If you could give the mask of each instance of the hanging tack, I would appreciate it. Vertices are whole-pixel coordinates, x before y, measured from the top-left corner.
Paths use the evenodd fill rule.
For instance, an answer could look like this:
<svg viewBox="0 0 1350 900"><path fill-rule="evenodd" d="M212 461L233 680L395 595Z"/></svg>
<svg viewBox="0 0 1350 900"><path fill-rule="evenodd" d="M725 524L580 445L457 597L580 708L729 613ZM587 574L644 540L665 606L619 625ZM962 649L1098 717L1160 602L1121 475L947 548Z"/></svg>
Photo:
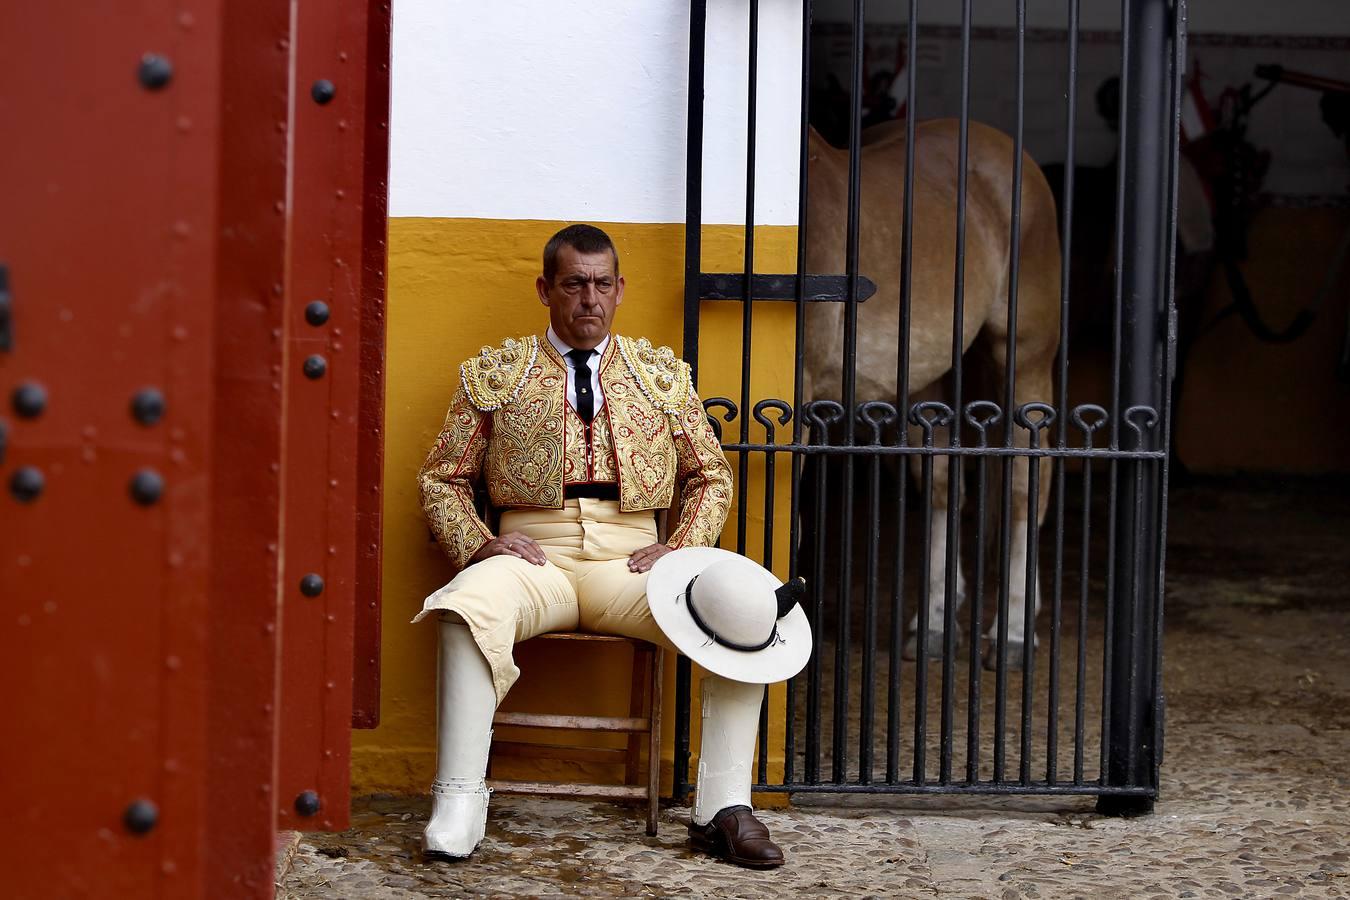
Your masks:
<svg viewBox="0 0 1350 900"><path fill-rule="evenodd" d="M303 370L306 377L312 379L320 379L326 372L327 365L325 359L320 355L312 355L304 360Z"/></svg>
<svg viewBox="0 0 1350 900"><path fill-rule="evenodd" d="M144 87L150 90L159 90L170 82L173 72L172 64L164 57L153 53L146 53L141 60L138 71L139 80Z"/></svg>
<svg viewBox="0 0 1350 900"><path fill-rule="evenodd" d="M301 593L308 597L314 597L318 596L323 592L325 585L323 578L315 573L308 573L301 578L299 586Z"/></svg>
<svg viewBox="0 0 1350 900"><path fill-rule="evenodd" d="M324 79L319 79L313 83L311 90L311 95L315 102L321 105L327 104L334 98L336 91L335 85L330 80Z"/></svg>
<svg viewBox="0 0 1350 900"><path fill-rule="evenodd" d="M308 324L317 327L326 324L329 319L330 313L329 306L324 302L320 300L314 300L307 305L305 309L305 317Z"/></svg>
<svg viewBox="0 0 1350 900"><path fill-rule="evenodd" d="M155 504L161 497L164 487L163 477L153 469L147 468L138 471L133 477L129 486L129 490L132 497L139 505L148 506Z"/></svg>
<svg viewBox="0 0 1350 900"><path fill-rule="evenodd" d="M25 382L15 389L12 398L12 405L15 412L19 417L29 419L37 418L45 409L47 402L47 394L45 388L35 382Z"/></svg>
<svg viewBox="0 0 1350 900"><path fill-rule="evenodd" d="M12 476L10 482L10 491L17 500L26 503L34 501L42 493L45 486L45 479L41 471L34 467L27 466L17 469Z"/></svg>
<svg viewBox="0 0 1350 900"><path fill-rule="evenodd" d="M129 804L124 812L123 821L127 830L133 834L140 835L148 834L156 825L158 820L158 810L156 804L147 799L141 798Z"/></svg>
<svg viewBox="0 0 1350 900"><path fill-rule="evenodd" d="M153 425L160 421L165 411L165 397L157 388L144 388L136 393L132 401L131 408L134 418L141 424L147 426Z"/></svg>
<svg viewBox="0 0 1350 900"><path fill-rule="evenodd" d="M295 804L295 808L298 814L305 817L313 816L320 810L321 806L320 800L316 792L312 790L307 790L302 792L296 797Z"/></svg>

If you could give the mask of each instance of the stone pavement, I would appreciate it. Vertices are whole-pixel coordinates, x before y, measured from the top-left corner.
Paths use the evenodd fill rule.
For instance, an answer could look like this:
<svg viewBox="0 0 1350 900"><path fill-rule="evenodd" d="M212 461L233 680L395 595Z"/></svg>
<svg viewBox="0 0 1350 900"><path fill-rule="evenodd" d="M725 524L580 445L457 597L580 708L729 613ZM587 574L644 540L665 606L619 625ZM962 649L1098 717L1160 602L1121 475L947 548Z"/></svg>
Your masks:
<svg viewBox="0 0 1350 900"><path fill-rule="evenodd" d="M350 832L303 835L279 875L279 898L391 898L553 895L771 897L785 896L1120 897L1350 897L1350 610L1350 487L1342 482L1207 482L1173 494L1164 680L1169 710L1161 797L1154 815L1132 819L1101 818L1089 799L1055 798L986 799L797 797L792 808L761 813L789 857L787 867L758 874L690 854L684 843L685 808L666 808L659 837L646 838L637 810L603 803L512 797L494 797L487 839L473 859L455 864L421 862L418 841L428 806L421 798L367 798L356 803Z"/></svg>

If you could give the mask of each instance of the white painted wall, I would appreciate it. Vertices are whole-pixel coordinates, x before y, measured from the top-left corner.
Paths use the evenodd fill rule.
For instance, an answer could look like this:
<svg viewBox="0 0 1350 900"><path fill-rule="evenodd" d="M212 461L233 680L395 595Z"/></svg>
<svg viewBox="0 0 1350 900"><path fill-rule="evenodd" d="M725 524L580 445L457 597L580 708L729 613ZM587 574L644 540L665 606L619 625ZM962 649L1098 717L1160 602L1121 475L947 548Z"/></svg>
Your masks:
<svg viewBox="0 0 1350 900"><path fill-rule="evenodd" d="M396 0L393 10L390 215L641 222L683 222L685 215L685 164L689 5L687 0L593 0L587 3L530 0L494 4L464 0ZM761 0L755 220L757 224L796 224L801 0ZM705 131L704 220L711 225L744 222L748 15L748 0L709 0Z"/></svg>
<svg viewBox="0 0 1350 900"><path fill-rule="evenodd" d="M1350 3L1345 0L1187 0L1189 30L1198 32L1253 34L1350 35ZM1080 26L1085 29L1117 30L1120 26L1121 0L1080 0ZM1016 19L1015 0L978 0L972 4L972 20L976 25L1012 26ZM1029 27L1066 27L1068 0L1028 0L1026 7ZM920 0L919 21L925 24L961 24L962 4L959 0ZM909 3L905 0L872 1L865 8L865 21L879 23L908 22ZM853 6L852 0L814 0L813 19L823 22L851 22Z"/></svg>

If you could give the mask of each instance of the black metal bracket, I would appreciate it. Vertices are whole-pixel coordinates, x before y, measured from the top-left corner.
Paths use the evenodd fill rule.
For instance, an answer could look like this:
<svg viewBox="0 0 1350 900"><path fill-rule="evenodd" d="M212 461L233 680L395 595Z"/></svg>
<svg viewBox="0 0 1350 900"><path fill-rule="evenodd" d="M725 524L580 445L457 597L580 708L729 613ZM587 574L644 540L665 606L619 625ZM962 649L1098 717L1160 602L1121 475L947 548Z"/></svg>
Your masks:
<svg viewBox="0 0 1350 900"><path fill-rule="evenodd" d="M11 351L13 346L12 321L12 298L9 291L7 266L0 264L0 351Z"/></svg>
<svg viewBox="0 0 1350 900"><path fill-rule="evenodd" d="M706 300L744 301L744 285L745 277L743 273L700 273L700 298ZM808 274L805 278L803 299L810 302L849 302L848 277L844 275ZM752 292L754 300L794 302L797 295L797 276L793 274L754 274ZM875 294L878 287L869 279L858 275L856 302L863 302Z"/></svg>

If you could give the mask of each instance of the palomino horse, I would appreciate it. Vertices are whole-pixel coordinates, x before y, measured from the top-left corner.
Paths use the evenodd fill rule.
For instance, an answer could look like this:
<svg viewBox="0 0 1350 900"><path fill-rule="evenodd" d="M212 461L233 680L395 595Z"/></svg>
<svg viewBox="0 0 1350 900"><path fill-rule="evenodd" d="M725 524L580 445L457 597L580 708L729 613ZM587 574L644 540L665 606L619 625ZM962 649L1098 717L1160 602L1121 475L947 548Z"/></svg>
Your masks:
<svg viewBox="0 0 1350 900"><path fill-rule="evenodd" d="M958 121L934 120L916 125L911 313L908 366L912 402L942 398L943 378L951 368L957 203ZM859 272L876 283L877 293L857 308L857 400L896 400L905 158L907 150L903 121L869 129L862 146ZM1014 143L1008 135L972 121L969 128L962 348L980 341L1001 385L996 397L1003 398L1008 330ZM1020 222L1020 261L1015 338L1015 405L1052 399L1052 372L1059 339L1060 250L1053 194L1040 169L1024 154ZM845 271L848 157L811 131L810 149L807 268L812 272ZM844 303L810 303L807 307L803 396L809 399L841 398ZM1025 583L1028 526L1028 466L1020 460L1014 467L1008 626L1008 664L1020 666L1025 635ZM943 644L949 457L937 456L933 466L928 629L928 655L941 655ZM1036 518L1038 528L1050 496L1049 460L1043 459ZM965 600L965 580L958 567L955 602ZM1014 426L1017 446L1028 445L1028 429ZM946 445L945 429L935 429L934 447ZM905 656L915 656L915 637L910 637ZM921 440L916 426L909 425L912 441ZM1003 421L1010 424L1013 411L1003 410ZM911 636L917 629L917 615L910 622ZM916 474L921 461L912 457ZM993 640L997 623L987 633Z"/></svg>

